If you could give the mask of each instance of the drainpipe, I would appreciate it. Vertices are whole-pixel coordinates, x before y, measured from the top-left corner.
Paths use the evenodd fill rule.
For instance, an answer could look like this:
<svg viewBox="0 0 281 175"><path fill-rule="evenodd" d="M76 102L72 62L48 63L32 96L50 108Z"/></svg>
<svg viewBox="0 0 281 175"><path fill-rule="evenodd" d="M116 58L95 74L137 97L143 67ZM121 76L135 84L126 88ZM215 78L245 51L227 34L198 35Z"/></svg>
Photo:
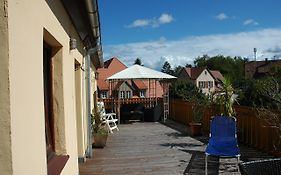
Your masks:
<svg viewBox="0 0 281 175"><path fill-rule="evenodd" d="M92 156L92 128L91 123L92 125L91 112L92 114L91 107L91 95L92 97L91 88L91 55L98 51L99 49L98 45L97 47L89 49L85 58L86 70L86 78L85 76L87 87L86 85L87 98L86 96L87 101L87 105L88 127L87 131L88 133L88 142L87 153L87 157L91 158Z"/></svg>
<svg viewBox="0 0 281 175"><path fill-rule="evenodd" d="M97 0L84 0L86 7L86 9L88 14L89 22L90 20L91 31L96 43L93 43L94 48L93 46L92 48L88 50L87 55L85 58L86 67L87 69L86 73L87 93L87 106L88 126L88 142L87 155L88 157L92 157L92 144L91 139L92 141L91 134L91 85L91 74L90 70L91 58L91 54L93 54L101 50L101 42L100 29L100 25L98 9L98 4ZM100 67L103 67L103 62L102 57L98 56Z"/></svg>
<svg viewBox="0 0 281 175"><path fill-rule="evenodd" d="M100 19L98 11L98 4L97 0L84 0L86 7L86 11L87 9L88 16L90 23L91 31L93 36L94 36L96 44L97 45L101 48L99 49L102 50L101 41L100 23ZM99 57L100 67L103 67L103 62L102 57Z"/></svg>

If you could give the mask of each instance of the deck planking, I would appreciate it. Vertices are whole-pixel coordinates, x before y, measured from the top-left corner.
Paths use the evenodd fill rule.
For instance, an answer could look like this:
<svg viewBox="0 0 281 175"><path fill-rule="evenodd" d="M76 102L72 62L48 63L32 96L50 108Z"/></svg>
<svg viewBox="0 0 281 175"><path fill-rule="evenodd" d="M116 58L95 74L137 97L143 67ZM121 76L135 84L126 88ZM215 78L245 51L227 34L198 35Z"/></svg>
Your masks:
<svg viewBox="0 0 281 175"><path fill-rule="evenodd" d="M168 120L165 125L158 123L137 123L118 125L120 131L109 136L107 146L103 149L93 149L93 158L79 165L80 175L163 175L178 175L182 174L197 175L205 175L204 169L205 165L205 149L208 142L208 136L205 135L193 138L189 134L187 129L184 125ZM210 175L240 175L236 168L235 159L219 159L215 157L210 157L208 162L208 171ZM245 161L265 159L273 157L254 149L240 144L241 156L241 161Z"/></svg>
<svg viewBox="0 0 281 175"><path fill-rule="evenodd" d="M183 137L180 132L159 123L133 123L131 124L125 124L119 126L120 131L113 134L108 138L107 146L103 149L93 149L93 158L88 160L79 166L80 170L80 175L105 175L146 174L154 175L158 174L165 175L172 175L183 174L191 158L191 154L183 151L179 149L179 146L188 143L196 150L201 151L205 149L205 145L201 142L190 137Z"/></svg>

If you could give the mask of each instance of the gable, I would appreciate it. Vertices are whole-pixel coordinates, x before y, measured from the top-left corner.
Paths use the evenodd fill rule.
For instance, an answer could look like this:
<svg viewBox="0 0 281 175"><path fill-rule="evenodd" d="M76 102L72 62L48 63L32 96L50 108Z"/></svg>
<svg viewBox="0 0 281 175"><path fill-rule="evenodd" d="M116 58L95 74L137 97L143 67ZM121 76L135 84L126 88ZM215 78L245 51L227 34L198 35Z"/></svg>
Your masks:
<svg viewBox="0 0 281 175"><path fill-rule="evenodd" d="M214 77L212 75L208 69L204 69L197 78L196 81L215 81Z"/></svg>
<svg viewBox="0 0 281 175"><path fill-rule="evenodd" d="M112 71L116 72L116 73L123 70L127 68L127 66L123 64L120 60L116 58L112 58L110 63L107 67L107 69L110 69Z"/></svg>
<svg viewBox="0 0 281 175"><path fill-rule="evenodd" d="M125 91L132 91L135 89L126 81L119 81L115 87L114 86L114 90Z"/></svg>

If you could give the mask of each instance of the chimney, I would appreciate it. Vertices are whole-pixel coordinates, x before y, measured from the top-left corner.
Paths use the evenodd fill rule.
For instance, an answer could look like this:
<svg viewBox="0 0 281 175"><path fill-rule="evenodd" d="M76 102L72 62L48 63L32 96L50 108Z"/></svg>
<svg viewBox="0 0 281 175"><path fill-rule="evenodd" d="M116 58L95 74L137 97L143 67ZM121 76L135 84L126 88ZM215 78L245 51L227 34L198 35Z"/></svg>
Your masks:
<svg viewBox="0 0 281 175"><path fill-rule="evenodd" d="M191 78L191 69L193 68L188 67L184 69L186 69L186 71Z"/></svg>
<svg viewBox="0 0 281 175"><path fill-rule="evenodd" d="M254 53L254 61L256 61L257 55L257 48L255 48L253 49Z"/></svg>

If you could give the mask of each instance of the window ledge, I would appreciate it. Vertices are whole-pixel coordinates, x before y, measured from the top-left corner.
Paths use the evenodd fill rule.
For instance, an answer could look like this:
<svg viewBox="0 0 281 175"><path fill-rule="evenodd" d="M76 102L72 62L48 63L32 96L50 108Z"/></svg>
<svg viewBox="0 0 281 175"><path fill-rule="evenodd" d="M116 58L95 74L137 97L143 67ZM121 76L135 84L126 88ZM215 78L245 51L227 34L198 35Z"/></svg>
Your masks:
<svg viewBox="0 0 281 175"><path fill-rule="evenodd" d="M65 166L69 158L69 155L59 155L61 156L56 155L55 156L51 158L48 162L47 168L48 170L48 175L60 175L61 172Z"/></svg>

